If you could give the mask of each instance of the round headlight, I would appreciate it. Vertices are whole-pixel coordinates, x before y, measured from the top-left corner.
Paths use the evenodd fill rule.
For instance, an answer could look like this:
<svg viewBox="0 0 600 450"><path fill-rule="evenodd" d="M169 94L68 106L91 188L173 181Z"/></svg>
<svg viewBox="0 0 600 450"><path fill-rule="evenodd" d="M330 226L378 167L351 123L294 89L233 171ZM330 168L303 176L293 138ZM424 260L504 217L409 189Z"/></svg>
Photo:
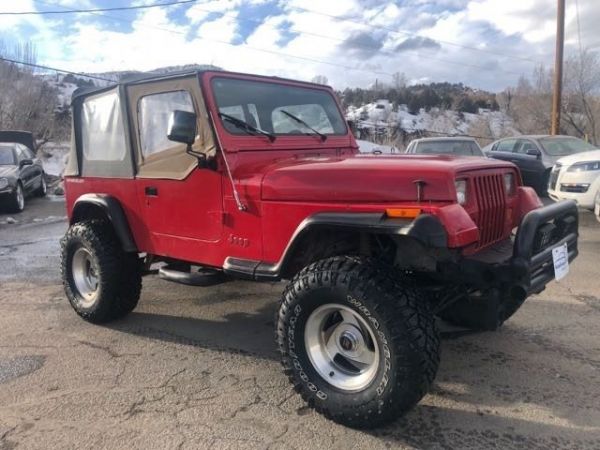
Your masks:
<svg viewBox="0 0 600 450"><path fill-rule="evenodd" d="M459 180L455 180L455 187L456 191L457 201L460 205L463 205L467 203L467 181L463 179Z"/></svg>
<svg viewBox="0 0 600 450"><path fill-rule="evenodd" d="M504 175L504 183L505 191L508 196L510 196L514 195L516 189L515 188L515 178L513 173L507 173L505 174Z"/></svg>
<svg viewBox="0 0 600 450"><path fill-rule="evenodd" d="M0 189L3 189L8 186L8 179L6 178L0 178Z"/></svg>

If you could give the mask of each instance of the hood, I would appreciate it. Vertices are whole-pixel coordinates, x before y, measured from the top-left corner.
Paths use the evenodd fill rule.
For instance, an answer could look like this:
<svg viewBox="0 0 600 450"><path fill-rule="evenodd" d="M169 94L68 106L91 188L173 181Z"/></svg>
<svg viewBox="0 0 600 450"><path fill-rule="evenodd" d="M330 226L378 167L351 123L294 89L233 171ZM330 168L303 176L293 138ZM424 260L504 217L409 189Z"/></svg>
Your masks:
<svg viewBox="0 0 600 450"><path fill-rule="evenodd" d="M581 162L594 161L600 161L600 150L593 150L591 151L584 152L562 157L557 160L558 164L569 166L575 163Z"/></svg>
<svg viewBox="0 0 600 450"><path fill-rule="evenodd" d="M17 171L17 167L13 165L0 165L0 177L8 177L15 176Z"/></svg>
<svg viewBox="0 0 600 450"><path fill-rule="evenodd" d="M284 161L267 169L262 182L262 199L286 201L369 202L417 201L417 181L424 181L422 201L455 201L454 181L460 173L497 168L514 168L511 163L479 157L463 157L403 154L396 156L381 156L357 155L345 158L309 158Z"/></svg>
<svg viewBox="0 0 600 450"><path fill-rule="evenodd" d="M19 143L24 145L30 149L35 152L35 145L32 133L24 131L0 131L0 142L11 143Z"/></svg>

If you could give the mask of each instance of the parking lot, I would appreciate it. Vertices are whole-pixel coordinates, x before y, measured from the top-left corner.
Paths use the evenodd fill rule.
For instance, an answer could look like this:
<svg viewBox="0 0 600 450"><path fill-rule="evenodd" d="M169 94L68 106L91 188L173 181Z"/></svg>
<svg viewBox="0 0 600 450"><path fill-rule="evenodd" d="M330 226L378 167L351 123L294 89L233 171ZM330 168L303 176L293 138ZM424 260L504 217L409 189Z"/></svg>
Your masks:
<svg viewBox="0 0 600 450"><path fill-rule="evenodd" d="M442 363L432 392L410 413L392 425L370 432L353 430L335 424L306 408L281 372L273 338L273 318L283 285L233 282L210 288L194 288L162 281L155 276L145 277L140 305L129 317L106 326L94 326L79 319L69 306L59 281L58 241L66 228L64 201L52 198L30 200L24 213L12 216L18 223L7 223L7 213L0 216L0 449L35 448L241 448L600 448L600 226L587 211L580 214L580 255L567 278L528 300L521 310L497 332L469 333L443 327Z"/></svg>

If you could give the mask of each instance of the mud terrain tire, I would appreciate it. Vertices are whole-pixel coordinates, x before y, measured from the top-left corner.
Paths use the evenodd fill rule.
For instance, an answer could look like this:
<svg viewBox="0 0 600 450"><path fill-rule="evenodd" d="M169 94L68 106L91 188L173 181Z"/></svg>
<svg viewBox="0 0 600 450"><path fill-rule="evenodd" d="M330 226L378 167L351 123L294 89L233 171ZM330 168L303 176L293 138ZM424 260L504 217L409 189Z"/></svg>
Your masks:
<svg viewBox="0 0 600 450"><path fill-rule="evenodd" d="M322 260L308 266L295 276L284 292L277 319L277 342L285 372L295 389L312 408L336 422L355 428L373 428L392 421L413 407L426 394L434 379L439 365L440 342L434 319L426 300L419 291L402 282L398 275L373 260L346 256L339 256ZM377 356L368 367L373 367L370 378L359 375L352 359L343 358L344 349L353 348L339 331L340 326L354 332L361 341L357 348L374 349ZM315 322L324 324L322 346L316 345ZM326 336L332 336L342 336L332 344L337 348L331 351L331 338L325 346ZM315 348L327 348L326 353L315 353ZM328 316L322 311L340 310ZM346 321L345 316L354 318L354 323ZM329 359L319 357L323 354L330 355ZM323 316L320 322L314 318ZM324 359L329 365L323 366Z"/></svg>
<svg viewBox="0 0 600 450"><path fill-rule="evenodd" d="M110 224L99 219L76 223L70 227L61 241L61 273L65 292L73 309L84 319L93 323L103 323L123 317L132 311L137 305L141 291L141 282L142 264L137 254L123 251Z"/></svg>

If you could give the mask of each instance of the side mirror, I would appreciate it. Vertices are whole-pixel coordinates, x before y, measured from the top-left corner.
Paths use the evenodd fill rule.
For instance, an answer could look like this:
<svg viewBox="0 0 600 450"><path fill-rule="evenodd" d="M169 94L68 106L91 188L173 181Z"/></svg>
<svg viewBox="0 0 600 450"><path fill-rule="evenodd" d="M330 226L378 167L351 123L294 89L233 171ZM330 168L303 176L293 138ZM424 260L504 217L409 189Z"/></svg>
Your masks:
<svg viewBox="0 0 600 450"><path fill-rule="evenodd" d="M197 117L195 113L181 110L174 110L169 119L167 137L171 141L187 144L190 149L193 143L194 143L197 132Z"/></svg>
<svg viewBox="0 0 600 450"><path fill-rule="evenodd" d="M541 152L537 149L533 148L529 148L528 150L527 148L526 154L530 156L534 156L539 158L541 156Z"/></svg>
<svg viewBox="0 0 600 450"><path fill-rule="evenodd" d="M27 166L35 164L34 163L32 159L24 159L19 162L19 166L22 167Z"/></svg>

